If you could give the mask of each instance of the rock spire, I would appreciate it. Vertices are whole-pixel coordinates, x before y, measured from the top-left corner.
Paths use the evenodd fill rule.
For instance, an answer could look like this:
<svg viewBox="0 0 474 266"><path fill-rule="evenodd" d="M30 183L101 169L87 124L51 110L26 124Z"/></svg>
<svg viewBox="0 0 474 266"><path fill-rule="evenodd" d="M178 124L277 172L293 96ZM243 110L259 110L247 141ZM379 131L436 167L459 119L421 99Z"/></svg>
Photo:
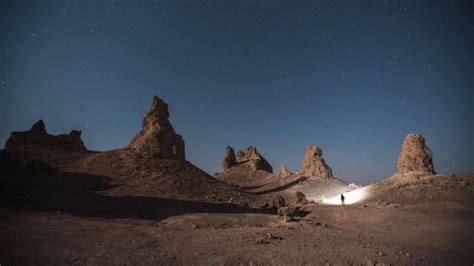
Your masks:
<svg viewBox="0 0 474 266"><path fill-rule="evenodd" d="M143 126L142 130L133 138L129 145L129 148L136 153L145 157L152 157L164 159L175 159L181 161L185 161L185 144L181 135L176 134L168 118L169 118L168 106L161 98L154 96L151 109L144 117L142 122Z"/></svg>
<svg viewBox="0 0 474 266"><path fill-rule="evenodd" d="M332 169L327 165L322 157L322 151L319 147L312 145L308 145L305 152L305 156L300 169L297 174L299 174L310 177L333 178Z"/></svg>
<svg viewBox="0 0 474 266"><path fill-rule="evenodd" d="M397 173L402 175L413 174L420 174L424 175L435 174L433 163L432 152L426 144L425 140L421 134L413 133L411 134L407 134L403 143L401 151L398 157L397 169Z"/></svg>

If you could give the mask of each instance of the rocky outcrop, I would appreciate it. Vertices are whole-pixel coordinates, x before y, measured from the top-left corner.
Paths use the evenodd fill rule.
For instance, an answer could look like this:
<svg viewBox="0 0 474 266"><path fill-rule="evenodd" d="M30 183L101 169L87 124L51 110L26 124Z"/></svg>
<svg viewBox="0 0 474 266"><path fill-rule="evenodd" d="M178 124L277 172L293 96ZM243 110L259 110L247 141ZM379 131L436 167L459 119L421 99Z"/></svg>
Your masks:
<svg viewBox="0 0 474 266"><path fill-rule="evenodd" d="M284 177L290 176L292 175L291 171L285 166L283 164L280 168L279 177L283 178Z"/></svg>
<svg viewBox="0 0 474 266"><path fill-rule="evenodd" d="M333 178L332 169L327 165L322 157L322 151L320 148L313 145L308 145L306 148L305 155L304 159L302 163L301 168L298 172L298 174L309 177Z"/></svg>
<svg viewBox="0 0 474 266"><path fill-rule="evenodd" d="M236 159L237 163L249 163L254 170L262 170L268 172L273 173L273 171L272 167L261 154L258 153L256 148L252 146L248 146L245 150L240 150L237 152Z"/></svg>
<svg viewBox="0 0 474 266"><path fill-rule="evenodd" d="M307 204L309 203L307 199L306 198L305 194L300 191L297 191L295 192L296 202L294 203L299 204Z"/></svg>
<svg viewBox="0 0 474 266"><path fill-rule="evenodd" d="M55 150L61 150L77 152L82 152L87 151L86 147L81 139L81 131L73 130L68 134L52 135L47 133L45 125L43 121L39 120L32 126L30 130L19 132L12 132L9 138L6 142L5 147L6 150L14 150L22 147L29 146L38 146L42 148L50 149Z"/></svg>
<svg viewBox="0 0 474 266"><path fill-rule="evenodd" d="M422 175L426 175L435 174L433 163L432 155L432 151L428 147L425 142L425 140L421 134L408 134L403 142L401 151L398 157L397 172L399 174L406 175L411 174Z"/></svg>
<svg viewBox="0 0 474 266"><path fill-rule="evenodd" d="M233 149L231 146L227 146L226 151L226 156L223 161L222 163L222 167L223 171L224 171L231 167L236 165L237 163L235 154Z"/></svg>
<svg viewBox="0 0 474 266"><path fill-rule="evenodd" d="M151 110L143 117L143 129L133 138L128 147L136 153L144 157L150 157L164 159L173 159L181 161L185 161L185 144L181 135L176 134L168 118L169 118L168 106L161 98L154 96Z"/></svg>

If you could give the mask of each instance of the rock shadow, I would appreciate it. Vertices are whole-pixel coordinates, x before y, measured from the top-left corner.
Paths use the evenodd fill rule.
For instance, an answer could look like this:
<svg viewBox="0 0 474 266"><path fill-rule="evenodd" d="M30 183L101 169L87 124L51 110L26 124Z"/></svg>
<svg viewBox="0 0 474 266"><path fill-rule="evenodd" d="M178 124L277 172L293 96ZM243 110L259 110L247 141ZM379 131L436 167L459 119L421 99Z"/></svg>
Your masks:
<svg viewBox="0 0 474 266"><path fill-rule="evenodd" d="M309 178L307 177L303 176L299 178L286 184L270 189L262 191L253 192L249 191L247 191L247 193L255 195L261 195L280 191L285 190L294 186L298 184L303 182Z"/></svg>
<svg viewBox="0 0 474 266"><path fill-rule="evenodd" d="M44 163L35 162L26 164L15 160L2 153L0 157L0 196L1 200L0 206L9 211L15 211L22 210L44 212L61 212L77 216L111 218L129 218L155 220L161 220L172 216L190 213L256 213L275 214L274 210L268 210L245 207L229 203L215 203L154 197L141 197L133 196L119 197L102 195L97 192L114 187L112 179L106 176L63 172L57 170Z"/></svg>

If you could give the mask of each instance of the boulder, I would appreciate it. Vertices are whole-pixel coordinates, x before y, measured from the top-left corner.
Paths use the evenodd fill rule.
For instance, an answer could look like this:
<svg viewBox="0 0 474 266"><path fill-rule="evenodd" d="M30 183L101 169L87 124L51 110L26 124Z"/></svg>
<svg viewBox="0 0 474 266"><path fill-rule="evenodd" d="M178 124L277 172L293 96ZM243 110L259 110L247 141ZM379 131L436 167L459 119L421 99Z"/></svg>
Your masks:
<svg viewBox="0 0 474 266"><path fill-rule="evenodd" d="M286 222L290 222L294 220L294 218L298 212L299 211L299 207L291 206L283 206L285 207L280 207L277 211L278 216L284 220Z"/></svg>
<svg viewBox="0 0 474 266"><path fill-rule="evenodd" d="M305 195L301 191L297 191L296 193L295 191L295 197L297 198L295 203L300 204L307 204L309 203L308 200L307 200Z"/></svg>
<svg viewBox="0 0 474 266"><path fill-rule="evenodd" d="M285 166L283 164L280 168L279 177L283 178L284 177L290 176L292 175L291 171Z"/></svg>
<svg viewBox="0 0 474 266"><path fill-rule="evenodd" d="M12 132L5 144L5 150L13 150L28 146L37 146L43 148L55 150L61 150L77 152L85 152L87 150L81 138L81 131L77 130L73 130L68 134L52 135L47 133L45 124L41 119L32 126L30 130L19 132Z"/></svg>
<svg viewBox="0 0 474 266"><path fill-rule="evenodd" d="M322 151L320 148L313 145L308 145L305 152L305 156L298 174L309 177L329 178L333 178L332 169L327 165L322 157Z"/></svg>
<svg viewBox="0 0 474 266"><path fill-rule="evenodd" d="M133 138L128 147L134 152L144 157L150 157L162 159L173 159L181 161L185 161L185 144L181 135L176 134L168 118L169 118L168 106L161 98L154 96L151 110L144 116L142 124L142 130Z"/></svg>
<svg viewBox="0 0 474 266"><path fill-rule="evenodd" d="M425 140L421 134L414 133L406 135L404 142L403 142L401 151L398 157L397 169L397 173L403 175L408 175L412 174L419 175L428 175L435 174L433 163L432 152L428 147L425 142Z"/></svg>
<svg viewBox="0 0 474 266"><path fill-rule="evenodd" d="M222 163L222 167L223 171L224 171L231 167L236 165L237 163L235 154L233 149L231 146L227 146L226 152L226 156L224 159Z"/></svg>

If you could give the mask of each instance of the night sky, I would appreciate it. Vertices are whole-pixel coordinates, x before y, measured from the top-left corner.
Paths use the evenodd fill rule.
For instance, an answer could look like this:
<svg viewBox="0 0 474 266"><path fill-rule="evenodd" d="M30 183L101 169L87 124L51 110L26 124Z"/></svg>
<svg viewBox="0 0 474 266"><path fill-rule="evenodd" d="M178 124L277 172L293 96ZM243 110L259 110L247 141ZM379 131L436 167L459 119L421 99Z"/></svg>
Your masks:
<svg viewBox="0 0 474 266"><path fill-rule="evenodd" d="M442 172L474 171L474 4L470 1L173 1L0 1L0 141L4 143L11 131L28 129L37 119L44 119L49 132L56 134L81 128L86 146L93 150L107 150L126 146L141 127L141 118L149 109L153 94L162 97L169 105L172 125L185 138L187 159L210 173L218 172L228 144L237 149L254 144L276 171L284 163L294 172L300 167L306 144L315 144L323 149L324 157L336 176L360 183L365 183L391 175L396 169L396 162L405 134L412 132L422 133L434 155L435 171Z"/></svg>

